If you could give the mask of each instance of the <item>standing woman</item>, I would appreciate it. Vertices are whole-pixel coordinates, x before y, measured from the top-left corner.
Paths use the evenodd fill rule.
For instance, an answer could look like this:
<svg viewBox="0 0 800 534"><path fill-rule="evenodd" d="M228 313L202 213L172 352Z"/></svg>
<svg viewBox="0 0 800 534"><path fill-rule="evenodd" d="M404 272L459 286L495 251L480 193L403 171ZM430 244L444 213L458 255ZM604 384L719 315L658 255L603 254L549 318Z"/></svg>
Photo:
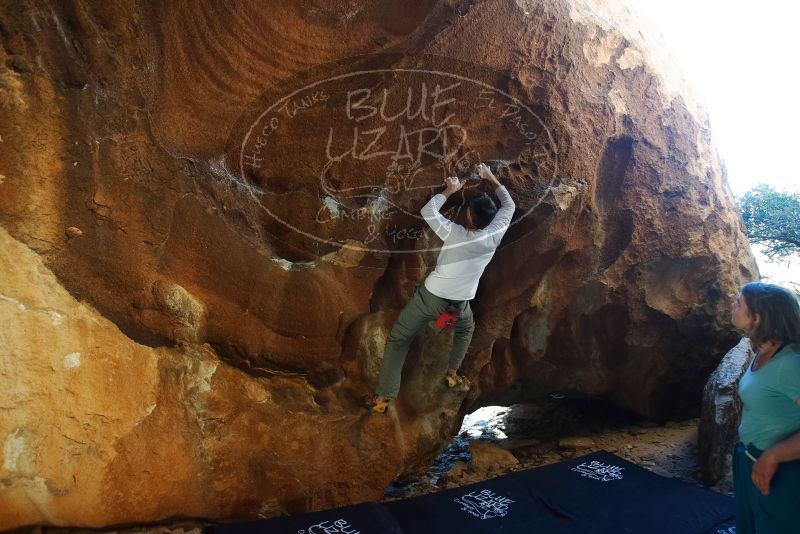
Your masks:
<svg viewBox="0 0 800 534"><path fill-rule="evenodd" d="M742 418L738 429L740 441L735 445L732 461L737 534L777 534L800 533L800 306L796 297L788 290L773 284L754 282L743 286L732 307L732 324L743 331L750 341L756 355L739 382L738 390L743 406Z"/></svg>

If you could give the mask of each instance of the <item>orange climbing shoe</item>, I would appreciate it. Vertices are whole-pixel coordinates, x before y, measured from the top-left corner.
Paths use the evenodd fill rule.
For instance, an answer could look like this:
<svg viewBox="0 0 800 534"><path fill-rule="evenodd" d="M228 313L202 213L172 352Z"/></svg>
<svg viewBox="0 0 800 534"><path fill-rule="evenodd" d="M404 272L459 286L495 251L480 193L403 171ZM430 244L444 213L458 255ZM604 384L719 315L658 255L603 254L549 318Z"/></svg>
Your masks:
<svg viewBox="0 0 800 534"><path fill-rule="evenodd" d="M363 398L364 407L371 412L384 414L388 413L391 401L391 399L386 399L382 401L378 402L377 399L377 395L368 395Z"/></svg>
<svg viewBox="0 0 800 534"><path fill-rule="evenodd" d="M470 382L465 376L461 375L457 375L453 376L449 375L445 375L444 381L449 388L453 388L459 385L459 389L466 391L470 389Z"/></svg>

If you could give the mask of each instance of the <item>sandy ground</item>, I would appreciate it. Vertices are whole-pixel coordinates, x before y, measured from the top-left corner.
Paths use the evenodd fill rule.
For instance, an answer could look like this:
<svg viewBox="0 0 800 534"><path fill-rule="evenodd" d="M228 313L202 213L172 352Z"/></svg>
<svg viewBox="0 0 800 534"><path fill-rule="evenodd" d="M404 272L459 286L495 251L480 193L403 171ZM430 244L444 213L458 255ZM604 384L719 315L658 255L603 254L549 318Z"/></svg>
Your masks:
<svg viewBox="0 0 800 534"><path fill-rule="evenodd" d="M602 450L610 452L662 476L674 478L695 485L702 486L697 459L698 418L671 422L662 425L596 402L553 397L535 405L517 405L510 407L487 407L466 418L460 434L425 475L418 480L396 485L387 492L387 499L407 497L471 483L515 470L537 467ZM518 466L505 467L474 473L467 476L447 476L450 470L457 461L469 462L468 442L475 439L492 442L510 451L519 462ZM730 481L724 481L711 489L732 496Z"/></svg>

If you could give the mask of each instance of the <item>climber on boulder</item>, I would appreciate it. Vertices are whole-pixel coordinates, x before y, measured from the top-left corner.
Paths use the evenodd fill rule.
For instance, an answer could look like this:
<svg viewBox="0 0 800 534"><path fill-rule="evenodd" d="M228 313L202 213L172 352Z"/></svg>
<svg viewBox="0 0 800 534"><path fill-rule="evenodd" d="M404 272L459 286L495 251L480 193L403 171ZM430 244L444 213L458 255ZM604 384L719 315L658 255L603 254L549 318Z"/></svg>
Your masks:
<svg viewBox="0 0 800 534"><path fill-rule="evenodd" d="M480 278L510 224L515 205L508 191L497 179L487 165L480 163L477 167L480 178L492 184L502 205L498 210L491 198L485 193L480 193L470 200L465 226L454 223L443 216L439 211L449 196L462 189L464 182L455 177L447 177L444 191L433 196L421 209L420 214L443 242L435 269L416 287L413 297L402 310L390 333L384 352L376 393L364 399L366 407L375 412L384 414L399 392L401 373L409 347L420 329L432 320L437 319L437 327L443 329L454 328L454 340L449 359L449 368L443 380L447 386L469 389L469 381L457 372L462 363L474 331L474 320L469 301L475 296Z"/></svg>

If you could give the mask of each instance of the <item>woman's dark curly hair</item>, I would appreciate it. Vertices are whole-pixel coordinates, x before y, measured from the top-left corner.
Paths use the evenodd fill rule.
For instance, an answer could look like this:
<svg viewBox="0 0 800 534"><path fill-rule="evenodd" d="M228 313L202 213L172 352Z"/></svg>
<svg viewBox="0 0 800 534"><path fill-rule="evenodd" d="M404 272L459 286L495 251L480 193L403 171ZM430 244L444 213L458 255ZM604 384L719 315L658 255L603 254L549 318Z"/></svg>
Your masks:
<svg viewBox="0 0 800 534"><path fill-rule="evenodd" d="M760 282L751 282L741 287L741 294L752 316L759 315L761 323L748 335L754 347L761 343L772 341L787 343L793 343L800 342L800 304L797 297L789 290L778 285Z"/></svg>
<svg viewBox="0 0 800 534"><path fill-rule="evenodd" d="M481 229L485 228L493 219L497 211L497 208L494 202L487 193L482 192L470 199L469 207L473 224L478 228Z"/></svg>

